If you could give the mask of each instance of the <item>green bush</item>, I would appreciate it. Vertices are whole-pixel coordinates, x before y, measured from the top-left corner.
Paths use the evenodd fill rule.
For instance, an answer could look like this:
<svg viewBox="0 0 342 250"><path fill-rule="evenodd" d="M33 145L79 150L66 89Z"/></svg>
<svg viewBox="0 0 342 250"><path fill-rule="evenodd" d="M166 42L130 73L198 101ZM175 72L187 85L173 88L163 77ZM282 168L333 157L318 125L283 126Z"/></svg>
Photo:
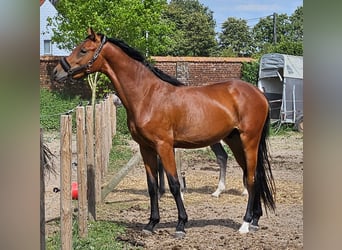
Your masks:
<svg viewBox="0 0 342 250"><path fill-rule="evenodd" d="M43 129L48 130L60 130L60 116L75 108L78 104L83 103L79 96L73 97L64 94L50 91L46 89L40 89L40 125ZM75 122L74 113L73 111L73 122Z"/></svg>
<svg viewBox="0 0 342 250"><path fill-rule="evenodd" d="M84 105L89 102L87 100L83 100L78 96L74 97L64 94L50 91L46 89L40 89L40 125L43 129L48 130L60 130L60 116L65 113L76 108L79 104ZM127 118L126 111L123 106L117 108L117 132L122 135L126 136L130 135L127 125ZM75 112L72 112L73 127L75 128Z"/></svg>
<svg viewBox="0 0 342 250"><path fill-rule="evenodd" d="M241 72L242 76L242 80L246 81L253 84L253 85L257 85L259 70L259 62L257 61L253 61L255 62L244 62L242 65Z"/></svg>

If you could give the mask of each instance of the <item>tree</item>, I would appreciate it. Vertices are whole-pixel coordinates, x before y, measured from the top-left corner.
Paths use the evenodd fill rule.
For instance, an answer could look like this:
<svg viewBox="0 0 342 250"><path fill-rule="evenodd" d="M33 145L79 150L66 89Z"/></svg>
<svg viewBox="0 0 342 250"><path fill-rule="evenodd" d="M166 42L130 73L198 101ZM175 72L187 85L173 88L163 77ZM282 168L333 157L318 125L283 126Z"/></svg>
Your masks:
<svg viewBox="0 0 342 250"><path fill-rule="evenodd" d="M287 16L286 14L280 14L276 16L277 43L273 45L273 15L261 19L253 28L253 33L255 45L259 55L267 53L279 53L295 55L303 55L303 7L299 6L291 16Z"/></svg>
<svg viewBox="0 0 342 250"><path fill-rule="evenodd" d="M292 28L290 34L291 34L291 38L292 40L297 42L299 41L303 42L304 35L303 28L303 6L299 6L295 11L290 17L291 25Z"/></svg>
<svg viewBox="0 0 342 250"><path fill-rule="evenodd" d="M168 34L172 34L174 25L167 20L162 18L162 13L167 5L167 0L122 0L118 1L110 0L94 0L90 1L82 0L77 1L69 0L58 0L56 7L59 13L56 19L50 20L50 24L53 28L53 41L57 42L64 48L71 49L85 38L87 28L91 27L98 32L104 33L108 36L124 40L125 42L143 52L148 52L152 55L162 54L172 46L173 42L171 38Z"/></svg>
<svg viewBox="0 0 342 250"><path fill-rule="evenodd" d="M179 56L209 56L214 49L216 48L217 44L215 37L215 21L213 18L213 12L203 5L197 0L171 0L164 14L167 19L176 25L176 32L172 35L172 39L176 42L176 46L168 51L168 55Z"/></svg>
<svg viewBox="0 0 342 250"><path fill-rule="evenodd" d="M301 42L283 41L273 45L275 44L269 44L264 46L262 51L260 53L260 57L262 54L271 53L277 53L295 55L299 55L299 56L303 55L303 43Z"/></svg>
<svg viewBox="0 0 342 250"><path fill-rule="evenodd" d="M265 18L261 18L259 22L254 26L252 31L253 33L255 44L257 49L262 49L264 45L268 44L272 44L274 41L274 19L273 21L274 15L270 15ZM276 14L276 30L277 42L281 42L287 39L289 35L291 28L291 24L289 18L286 14Z"/></svg>
<svg viewBox="0 0 342 250"><path fill-rule="evenodd" d="M229 17L222 25L222 33L219 34L219 43L220 49L225 56L224 52L230 51L233 55L238 56L238 55L249 56L252 54L253 50L252 44L253 42L251 33L247 24L247 20L232 18L234 17Z"/></svg>

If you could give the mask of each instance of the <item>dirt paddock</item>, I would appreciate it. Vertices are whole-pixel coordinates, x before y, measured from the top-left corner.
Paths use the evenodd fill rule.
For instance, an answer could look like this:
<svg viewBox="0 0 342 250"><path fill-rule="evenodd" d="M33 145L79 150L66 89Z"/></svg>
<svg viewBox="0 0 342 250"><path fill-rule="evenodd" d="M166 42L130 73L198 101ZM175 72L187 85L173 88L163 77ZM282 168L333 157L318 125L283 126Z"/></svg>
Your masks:
<svg viewBox="0 0 342 250"><path fill-rule="evenodd" d="M228 162L226 188L219 198L212 197L211 193L216 190L219 174L219 169L214 157L208 155L209 148L197 150L182 150L182 162L185 172L187 190L184 195L184 202L189 219L186 225L186 236L182 239L173 238L177 221L177 210L173 198L168 189L165 195L161 199L159 204L161 220L156 227L155 233L148 235L142 234L142 228L148 221L150 211L145 172L142 164L135 166L113 191L106 198L104 203L98 207L99 219L123 224L128 228L125 234L119 236L117 240L125 241L131 245L133 250L137 246L147 249L260 249L303 249L303 134L296 132L290 132L285 135L278 135L270 137L270 145L271 162L277 190L276 197L276 212L264 213L259 222L260 227L258 231L244 235L238 233L247 204L247 197L242 195L242 171L230 154ZM56 216L59 210L59 196L52 192L52 187L58 185L59 181L58 177L50 177L46 183L46 215L48 220ZM53 140L49 140L48 146L53 147Z"/></svg>

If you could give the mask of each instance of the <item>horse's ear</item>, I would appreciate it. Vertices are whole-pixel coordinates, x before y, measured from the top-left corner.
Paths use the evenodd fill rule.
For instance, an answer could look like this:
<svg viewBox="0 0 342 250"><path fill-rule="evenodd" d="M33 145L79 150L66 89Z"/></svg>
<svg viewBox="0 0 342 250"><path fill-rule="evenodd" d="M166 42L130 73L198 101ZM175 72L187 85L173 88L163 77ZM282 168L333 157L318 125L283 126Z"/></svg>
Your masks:
<svg viewBox="0 0 342 250"><path fill-rule="evenodd" d="M96 35L91 26L90 28L89 26L88 31L88 36L91 40L95 41Z"/></svg>

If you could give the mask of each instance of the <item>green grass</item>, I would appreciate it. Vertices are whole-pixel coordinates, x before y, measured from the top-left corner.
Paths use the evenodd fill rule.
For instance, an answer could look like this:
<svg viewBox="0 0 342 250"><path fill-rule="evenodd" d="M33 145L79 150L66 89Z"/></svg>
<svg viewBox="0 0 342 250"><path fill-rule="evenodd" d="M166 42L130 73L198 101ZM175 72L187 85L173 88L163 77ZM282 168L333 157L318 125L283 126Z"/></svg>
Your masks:
<svg viewBox="0 0 342 250"><path fill-rule="evenodd" d="M294 131L294 125L292 124L283 124L280 126L279 124L275 124L270 126L269 136L278 136L285 135L289 133Z"/></svg>
<svg viewBox="0 0 342 250"><path fill-rule="evenodd" d="M105 221L98 221L88 222L88 235L83 239L79 237L78 232L78 227L77 218L73 218L72 239L72 249L81 249L108 250L125 249L125 244L116 240L117 236L125 232L125 228L122 226L111 222ZM58 231L48 238L46 242L46 250L57 250L61 249L61 245L60 232ZM58 224L60 222L55 222Z"/></svg>

